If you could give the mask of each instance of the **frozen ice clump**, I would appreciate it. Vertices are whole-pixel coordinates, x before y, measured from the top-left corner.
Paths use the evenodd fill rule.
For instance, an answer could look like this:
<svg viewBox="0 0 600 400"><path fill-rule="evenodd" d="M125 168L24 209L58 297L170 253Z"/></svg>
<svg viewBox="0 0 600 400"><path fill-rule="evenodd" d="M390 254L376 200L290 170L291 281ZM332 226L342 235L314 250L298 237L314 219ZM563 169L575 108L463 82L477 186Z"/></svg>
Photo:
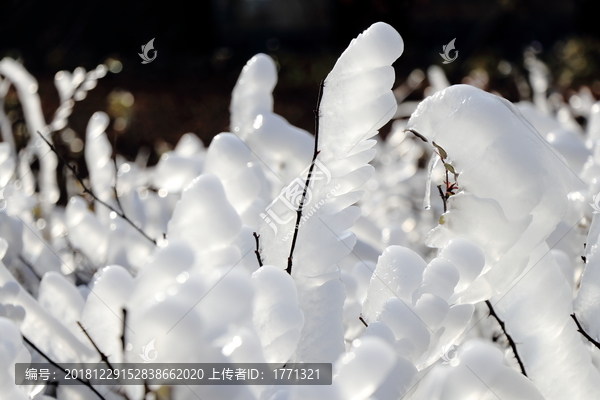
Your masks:
<svg viewBox="0 0 600 400"><path fill-rule="evenodd" d="M85 157L88 168L91 185L94 194L104 201L108 201L112 199L115 176L115 167L112 158L112 149L105 132L110 122L108 115L102 112L96 112L91 117L87 127L86 134Z"/></svg>
<svg viewBox="0 0 600 400"><path fill-rule="evenodd" d="M265 54L256 54L244 67L233 91L230 108L231 116L231 129L234 134L244 141L251 151L257 156L258 160L254 160L264 171L267 178L271 183L273 197L278 195L282 187L290 183L294 179L309 165L314 143L312 136L305 131L291 125L282 117L273 112L273 101L272 92L277 81L277 69L273 60Z"/></svg>
<svg viewBox="0 0 600 400"><path fill-rule="evenodd" d="M108 356L112 362L121 362L122 349L121 338L123 327L123 310L132 292L134 285L133 278L126 269L115 265L104 268L95 275L94 283L83 310L81 322L98 347Z"/></svg>
<svg viewBox="0 0 600 400"><path fill-rule="evenodd" d="M424 260L415 252L407 248L399 246L391 246L386 249L379 259L377 266L373 275L371 281L367 294L367 298L363 306L363 315L369 320L375 321L377 317L377 310L381 310L388 299L392 297L397 297L407 302L412 303L413 299L413 293L421 284L423 277L423 272L427 266Z"/></svg>
<svg viewBox="0 0 600 400"><path fill-rule="evenodd" d="M545 398L528 379L510 367L504 364L502 352L488 343L476 340L472 340L463 344L459 349L457 362L452 365L437 364L433 370L425 375L417 390L410 399L417 400L454 400L472 398L484 399L523 400L544 400Z"/></svg>
<svg viewBox="0 0 600 400"><path fill-rule="evenodd" d="M262 344L266 362L285 364L290 358L296 349L304 323L304 316L298 304L298 298L293 279L283 270L269 265L265 265L252 274L252 281L256 295L254 301L254 310L252 317L257 332Z"/></svg>
<svg viewBox="0 0 600 400"><path fill-rule="evenodd" d="M459 271L460 279L455 291L459 292L467 288L480 274L485 264L485 256L482 250L470 240L461 238L456 238L451 240L445 248L441 252L439 257L450 262Z"/></svg>
<svg viewBox="0 0 600 400"><path fill-rule="evenodd" d="M229 201L241 218L244 224L257 229L262 221L258 215L266 209L270 196L270 188L263 171L255 157L244 142L231 133L222 133L214 137L208 149L203 172L213 174L219 178Z"/></svg>
<svg viewBox="0 0 600 400"><path fill-rule="evenodd" d="M370 323L367 332L373 332L372 325L381 324L389 329L393 334L393 345L398 355L410 361L420 370L429 366L440 357L439 350L452 344L464 331L474 311L474 307L469 304L451 304L451 299L456 297L461 289L456 285L460 282L468 282L473 279L474 271L479 271L485 262L481 250L471 242L464 240L453 240L442 252L439 256L426 265L423 259L411 250L400 246L389 246L379 259L371 280L363 306L363 317ZM454 264L461 265L458 269ZM443 253L447 258L442 257Z"/></svg>
<svg viewBox="0 0 600 400"><path fill-rule="evenodd" d="M205 151L204 146L197 136L192 133L187 133L181 137L174 150L164 153L161 157L156 167L152 177L152 181L155 187L166 190L169 193L180 193L189 185L192 180L202 173Z"/></svg>
<svg viewBox="0 0 600 400"><path fill-rule="evenodd" d="M74 247L84 253L95 266L101 267L106 260L109 240L109 231L96 217L87 207L85 200L79 196L75 196L70 199L66 209L65 222L70 234L69 239Z"/></svg>
<svg viewBox="0 0 600 400"><path fill-rule="evenodd" d="M77 326L76 322L80 320L85 305L85 301L76 287L70 282L65 279L61 274L52 271L45 274L40 283L38 294L38 301L43 308L51 315L59 320L77 336L81 335L81 329Z"/></svg>
<svg viewBox="0 0 600 400"><path fill-rule="evenodd" d="M237 246L233 250L232 245L242 226L241 220L235 209L231 206L226 196L223 186L218 178L211 174L203 174L195 179L185 190L176 206L168 227L168 239L180 240L188 244L196 253L197 262L207 269L211 266L237 261L241 258ZM225 257L225 261L216 255L219 254Z"/></svg>
<svg viewBox="0 0 600 400"><path fill-rule="evenodd" d="M29 363L31 360L31 356L23 344L19 330L10 319L0 316L0 386L3 390L0 390L0 400L25 400L29 398L21 388L15 384L15 363Z"/></svg>
<svg viewBox="0 0 600 400"><path fill-rule="evenodd" d="M234 89L232 93L232 99L230 107L231 117L231 128L234 134L240 135L240 139L245 139L257 115L271 113L273 109L273 101L272 92L277 82L277 71L275 63L268 55L260 53L251 58L245 65Z"/></svg>
<svg viewBox="0 0 600 400"><path fill-rule="evenodd" d="M581 280L581 285L574 304L574 311L578 318L583 324L587 333L596 340L600 340L600 318L598 317L600 310L600 253L597 246L600 245L600 237L594 235L594 231L598 226L599 218L595 214L588 238L588 244L590 251L586 258L587 262Z"/></svg>
<svg viewBox="0 0 600 400"><path fill-rule="evenodd" d="M253 322L262 344L266 362L284 364L289 360L296 348L304 322L304 316L298 304L297 291L292 278L284 270L271 266L266 265L253 273L252 281L256 295L253 307Z"/></svg>
<svg viewBox="0 0 600 400"><path fill-rule="evenodd" d="M15 160L11 152L11 146L6 142L1 142L0 145L0 191L6 186L13 175L15 167ZM3 204L0 203L0 211ZM1 196L0 201L4 200Z"/></svg>
<svg viewBox="0 0 600 400"><path fill-rule="evenodd" d="M523 271L532 250L549 236L565 214L568 206L567 196L571 189L574 175L567 165L565 159L544 140L509 101L470 86L456 85L441 91L423 101L411 117L408 126L443 148L448 153L448 159L459 174L458 181L461 193L450 197L448 203L449 211L442 217L442 223L431 232L428 238L428 245L441 248L452 238L462 237L470 240L484 250L486 263L485 273L477 278L461 298L462 302L478 301L502 291Z"/></svg>
<svg viewBox="0 0 600 400"><path fill-rule="evenodd" d="M355 340L349 352L336 363L336 369L338 369L333 384L337 388L341 399L350 399L354 400L363 399L368 399L377 389L395 365L396 358L386 342L381 339L374 337L366 337L364 338Z"/></svg>
<svg viewBox="0 0 600 400"><path fill-rule="evenodd" d="M577 330L575 323L568 315L572 313L573 293L547 245L543 243L532 253L525 275L500 299L492 298L497 313L510 329L510 333L517 345L528 375L547 400L555 400L571 398L598 398L600 394L600 375L587 348L589 344ZM590 315L590 311L580 314L585 317L584 322L597 319L597 313ZM576 309L584 303L576 303Z"/></svg>

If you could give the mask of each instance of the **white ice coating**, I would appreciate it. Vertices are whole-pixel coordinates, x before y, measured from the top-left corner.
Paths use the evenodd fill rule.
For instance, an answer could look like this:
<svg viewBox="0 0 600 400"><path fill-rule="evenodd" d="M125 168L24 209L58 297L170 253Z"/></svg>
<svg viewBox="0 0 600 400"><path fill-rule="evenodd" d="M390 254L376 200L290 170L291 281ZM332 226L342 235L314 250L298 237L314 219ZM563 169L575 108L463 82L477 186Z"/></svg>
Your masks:
<svg viewBox="0 0 600 400"><path fill-rule="evenodd" d="M522 278L512 286L506 293L491 300L500 316L504 321L517 346L529 377L547 400L571 399L591 399L600 397L600 374L592 361L587 342L577 330L575 323L570 316L573 310L572 290L545 242L534 251ZM585 318L585 322L595 320Z"/></svg>
<svg viewBox="0 0 600 400"><path fill-rule="evenodd" d="M567 195L571 188L574 175L563 158L548 144L508 101L468 85L457 85L441 91L423 101L410 119L408 126L442 147L447 153L450 161L459 174L458 181L461 192L451 197L448 203L449 210L443 217L443 223L431 232L428 238L428 245L441 248L453 237L463 237L471 240L485 251L486 267L461 297L460 302L473 302L485 299L505 289L524 269L532 250L549 236L566 212L568 204Z"/></svg>
<svg viewBox="0 0 600 400"><path fill-rule="evenodd" d="M454 304L451 300L460 294L462 282L466 284L473 279L474 273L480 270L485 262L481 250L470 241L463 239L452 239L439 255L428 264L414 251L400 246L389 246L379 259L368 289L362 312L365 319L370 324L366 334L372 332L372 324L383 324L393 335L392 343L398 356L408 361L419 370L427 367L441 357L440 350L452 344L464 331L473 313L474 307L468 304Z"/></svg>
<svg viewBox="0 0 600 400"><path fill-rule="evenodd" d="M269 202L270 194L270 189L263 170L250 150L242 140L230 133L221 133L213 138L207 152L203 173L213 174L218 177L222 184L228 200L242 219L243 223L256 229L263 222L259 214L264 211Z"/></svg>
<svg viewBox="0 0 600 400"><path fill-rule="evenodd" d="M391 65L403 52L403 40L393 28L384 23L376 23L354 40L341 56L325 81L321 104L318 148L320 152L313 173L315 178L310 184L311 200L304 203L304 220L300 228L293 259L292 274L297 284L300 303L305 316L305 323L299 346L293 359L297 361L333 361L344 351L342 313L345 294L336 263L350 252L356 240L350 229L360 214L360 209L352 206L363 194L355 190L371 176L373 168L367 164L374 157L373 142L368 140L395 114L396 102L391 89L395 76ZM285 223L277 226L273 216L270 224L263 224L259 230L263 245L264 262L285 269L289 255L296 215L295 209L280 199L274 202L271 210ZM304 177L300 177L287 188L292 190L304 187ZM299 202L299 196L292 195L288 200Z"/></svg>
<svg viewBox="0 0 600 400"><path fill-rule="evenodd" d="M66 209L65 224L71 234L70 238L72 245L86 255L95 267L102 267L106 260L106 256L109 240L109 231L88 208L87 204L83 198L75 196L70 199Z"/></svg>
<svg viewBox="0 0 600 400"><path fill-rule="evenodd" d="M29 363L32 357L24 346L19 329L11 320L0 315L0 386L3 390L0 390L0 400L25 400L29 398L21 386L15 385L15 363ZM0 294L3 292L0 286Z"/></svg>
<svg viewBox="0 0 600 400"><path fill-rule="evenodd" d="M273 197L277 196L282 188L288 184L300 174L310 163L314 141L311 135L305 131L291 125L282 117L273 112L273 101L272 92L277 80L277 70L274 61L268 56L264 54L258 54L251 58L243 69L233 91L230 108L231 116L231 132L243 140L257 159L253 161L264 169L265 174L271 183Z"/></svg>
<svg viewBox="0 0 600 400"><path fill-rule="evenodd" d="M105 131L110 122L108 115L102 112L97 112L93 114L88 123L86 133L86 142L84 151L86 163L88 168L92 191L103 201L107 202L113 199L113 190L116 173L114 163L112 159L112 147L106 135Z"/></svg>
<svg viewBox="0 0 600 400"><path fill-rule="evenodd" d="M205 152L204 145L196 135L191 133L187 133L182 136L173 151L168 151L162 155L152 175L152 182L155 187L166 190L169 193L181 193L190 182L202 172Z"/></svg>
<svg viewBox="0 0 600 400"><path fill-rule="evenodd" d="M59 190L56 181L56 176L55 172L58 164L58 159L56 155L50 152L48 146L37 136L39 132L43 134L47 134L46 125L41 106L41 102L38 93L38 84L35 78L24 68L22 64L8 57L0 60L0 75L4 75L5 79L11 82L16 88L26 121L28 131L35 139L31 140L29 146L36 154L40 162L40 191L45 196L44 199L48 204L53 204L59 199ZM52 142L51 138L46 136L47 141Z"/></svg>
<svg viewBox="0 0 600 400"><path fill-rule="evenodd" d="M206 271L222 266L232 265L242 258L239 249L234 242L242 227L242 222L236 211L228 201L223 186L218 178L211 174L203 174L196 178L184 191L176 206L168 227L168 240L179 240L189 245L195 252L196 261Z"/></svg>
<svg viewBox="0 0 600 400"><path fill-rule="evenodd" d="M25 316L20 325L21 333L30 340L47 355L57 362L93 362L97 360L97 354L91 347L83 343L64 325L57 319L46 312L34 298L17 283L0 260L0 287L10 288L10 295L7 300L9 304L22 307L25 311Z"/></svg>
<svg viewBox="0 0 600 400"><path fill-rule="evenodd" d="M298 343L304 322L304 316L298 304L297 291L292 278L284 271L273 266L266 265L253 273L252 281L256 295L254 303L253 322L261 341L264 351L266 362L285 364L293 354Z"/></svg>
<svg viewBox="0 0 600 400"><path fill-rule="evenodd" d="M133 286L133 279L127 270L119 266L114 265L105 267L96 274L81 317L81 322L98 347L108 356L111 362L123 362L121 338L123 330L123 309L132 292Z"/></svg>
<svg viewBox="0 0 600 400"><path fill-rule="evenodd" d="M588 236L586 260L587 262L581 280L581 285L574 304L574 310L576 315L586 331L590 336L596 340L600 341L600 318L598 318L600 310L600 254L597 249L600 244L600 237L598 234L600 230L600 218L595 213Z"/></svg>
<svg viewBox="0 0 600 400"><path fill-rule="evenodd" d="M411 400L452 400L475 399L530 400L542 400L546 399L527 378L508 366L503 361L503 354L499 349L488 343L477 340L472 340L462 345L457 354L456 362L452 364L438 364L424 376Z"/></svg>

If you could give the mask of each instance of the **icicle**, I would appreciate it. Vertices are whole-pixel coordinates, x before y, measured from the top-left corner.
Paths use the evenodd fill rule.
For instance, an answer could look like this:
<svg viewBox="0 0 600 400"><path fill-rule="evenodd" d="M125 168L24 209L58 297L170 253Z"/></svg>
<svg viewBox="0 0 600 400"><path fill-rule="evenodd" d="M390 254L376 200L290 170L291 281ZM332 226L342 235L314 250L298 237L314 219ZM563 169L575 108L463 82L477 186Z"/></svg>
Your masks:
<svg viewBox="0 0 600 400"><path fill-rule="evenodd" d="M426 191L423 204L425 210L431 210L431 188L432 174L434 169L437 164L438 159L437 155L434 151L430 158L428 165L427 180L426 187Z"/></svg>

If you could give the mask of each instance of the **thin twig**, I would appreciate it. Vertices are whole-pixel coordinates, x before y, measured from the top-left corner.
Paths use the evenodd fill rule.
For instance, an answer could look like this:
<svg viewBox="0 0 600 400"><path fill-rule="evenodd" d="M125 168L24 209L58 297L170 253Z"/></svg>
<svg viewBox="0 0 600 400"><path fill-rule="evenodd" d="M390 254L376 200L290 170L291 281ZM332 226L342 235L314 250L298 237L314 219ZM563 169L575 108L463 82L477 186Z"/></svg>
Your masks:
<svg viewBox="0 0 600 400"><path fill-rule="evenodd" d="M116 151L116 143L118 135L116 133L114 134L112 150L113 149L112 159L114 164L115 172L115 179L113 189L114 194L117 204L119 208L123 214L125 213L121 203L120 200L117 189L118 177L118 167L116 157L117 156Z"/></svg>
<svg viewBox="0 0 600 400"><path fill-rule="evenodd" d="M600 349L600 342L597 341L590 336L583 328L577 318L575 313L574 312L571 316L575 322L577 326L579 332L589 341L597 348Z"/></svg>
<svg viewBox="0 0 600 400"><path fill-rule="evenodd" d="M317 157L320 152L318 149L320 109L324 87L324 81L322 81L320 85L316 109L314 110L315 116L315 128L314 151L311 163L302 196L299 204L292 242L286 270L290 276L292 271L293 255L299 230L299 226L301 220L304 203L314 167Z"/></svg>
<svg viewBox="0 0 600 400"><path fill-rule="evenodd" d="M120 209L122 214L124 215L124 210L122 205L120 201L120 198L118 194L117 187L117 183L118 175L116 171L115 173L115 184L113 187L113 191L116 201L116 202ZM117 168L116 165L116 159L115 162L115 168Z"/></svg>
<svg viewBox="0 0 600 400"><path fill-rule="evenodd" d="M105 362L108 367L114 372L115 370L114 366L111 364L108 358L99 348L91 337L87 331L79 321L77 321L78 326L79 326L85 335L91 343L100 356L102 361Z"/></svg>
<svg viewBox="0 0 600 400"><path fill-rule="evenodd" d="M255 252L258 262L260 268L261 266L262 268L263 264L260 254L259 247L259 239L260 235L259 235L255 232L253 232L253 235L255 239L256 244L256 248Z"/></svg>
<svg viewBox="0 0 600 400"><path fill-rule="evenodd" d="M443 192L441 185L439 185L437 186L441 199L442 197L443 203L444 214L446 211L447 213L447 198L445 194Z"/></svg>
<svg viewBox="0 0 600 400"><path fill-rule="evenodd" d="M508 341L511 348L520 367L522 374L527 377L528 376L525 369L524 365L518 353L517 349L516 344L512 338L506 330L505 324L499 317L496 313L490 301L486 300L485 304L489 307L490 315L494 317L499 324Z"/></svg>
<svg viewBox="0 0 600 400"><path fill-rule="evenodd" d="M31 270L31 271L38 280L41 281L42 278L40 276L35 270L31 264L25 260L25 258L21 255L18 256L18 257L21 262Z"/></svg>
<svg viewBox="0 0 600 400"><path fill-rule="evenodd" d="M110 368L113 373L116 371L114 367L110 362L107 357L99 348L86 330L83 326L78 320L77 323L82 330L85 335L99 354L100 356L102 361L106 363L106 365ZM124 393L120 393L125 399L129 399L129 398L127 394L123 392Z"/></svg>
<svg viewBox="0 0 600 400"><path fill-rule="evenodd" d="M126 329L127 310L124 307L122 310L123 316L122 333L121 338L123 353L123 360L125 359L126 343L125 333Z"/></svg>
<svg viewBox="0 0 600 400"><path fill-rule="evenodd" d="M93 199L107 208L112 211L121 218L127 222L139 232L147 239L155 245L157 245L156 241L150 237L140 228L122 212L119 211L107 203L98 198L88 186L84 183L82 178L79 175L74 167L68 163L66 159L56 150L55 146L50 143L43 135L41 132L37 131L39 135L50 148L57 156L64 165L74 174L75 178L80 184L83 188L84 193L89 194Z"/></svg>
<svg viewBox="0 0 600 400"><path fill-rule="evenodd" d="M58 364L51 359L35 345L28 339L23 335L23 340L51 364L59 369L67 375L67 371ZM104 396L103 396L92 386L90 382L77 377L73 377L78 381L85 385L101 399L106 400Z"/></svg>
<svg viewBox="0 0 600 400"><path fill-rule="evenodd" d="M359 318L359 320L363 323L365 327L368 327L368 325L364 319L362 315L360 315Z"/></svg>
<svg viewBox="0 0 600 400"><path fill-rule="evenodd" d="M404 132L410 132L417 137L422 140L422 141L427 143L428 141L426 137L416 131L412 129L405 129Z"/></svg>

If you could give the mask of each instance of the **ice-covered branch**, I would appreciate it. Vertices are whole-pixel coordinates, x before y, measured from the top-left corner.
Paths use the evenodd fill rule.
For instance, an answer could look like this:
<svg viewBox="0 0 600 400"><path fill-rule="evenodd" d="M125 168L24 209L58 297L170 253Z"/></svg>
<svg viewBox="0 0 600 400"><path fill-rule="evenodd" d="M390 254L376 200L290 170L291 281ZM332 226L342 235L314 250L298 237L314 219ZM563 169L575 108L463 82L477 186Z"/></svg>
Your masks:
<svg viewBox="0 0 600 400"><path fill-rule="evenodd" d="M260 250L259 241L260 235L259 235L255 232L253 232L253 237L255 238L256 246L256 250L254 251L256 255L259 266L260 267L264 266L263 265L262 260L260 254Z"/></svg>
<svg viewBox="0 0 600 400"><path fill-rule="evenodd" d="M574 320L577 326L577 330L590 342L597 348L600 349L600 342L599 342L590 336L581 325L575 313L571 314L572 319Z"/></svg>
<svg viewBox="0 0 600 400"><path fill-rule="evenodd" d="M54 361L42 351L34 344L30 340L23 336L23 341L25 342L37 352L51 364L56 367L60 369L62 372L67 373L67 371L57 363ZM82 379L78 377L73 377L78 381L87 387L102 400L106 400L106 398L97 391L90 382Z"/></svg>
<svg viewBox="0 0 600 400"><path fill-rule="evenodd" d="M293 256L303 211L304 205L306 198L307 192L312 179L315 165L319 152L318 148L319 138L319 129L320 109L324 87L324 81L321 81L316 108L314 112L315 116L315 134L313 155L300 201L297 211L296 222L294 228L294 232L291 244L289 257L288 257L286 270L291 276L292 270Z"/></svg>
<svg viewBox="0 0 600 400"><path fill-rule="evenodd" d="M486 300L485 302L490 312L490 316L494 317L500 326L503 332L507 339L510 346L519 365L522 374L527 377L527 373L526 373L524 365L518 353L516 344L506 329L504 321L502 321L496 313L490 301Z"/></svg>
<svg viewBox="0 0 600 400"><path fill-rule="evenodd" d="M60 160L73 174L75 178L83 188L84 193L88 194L96 201L114 213L125 221L141 234L155 245L157 244L155 240L151 238L139 227L121 211L115 208L106 202L100 199L85 183L75 168L58 152L53 144L49 142L45 136L39 131L37 133L50 148L51 151L57 155Z"/></svg>

